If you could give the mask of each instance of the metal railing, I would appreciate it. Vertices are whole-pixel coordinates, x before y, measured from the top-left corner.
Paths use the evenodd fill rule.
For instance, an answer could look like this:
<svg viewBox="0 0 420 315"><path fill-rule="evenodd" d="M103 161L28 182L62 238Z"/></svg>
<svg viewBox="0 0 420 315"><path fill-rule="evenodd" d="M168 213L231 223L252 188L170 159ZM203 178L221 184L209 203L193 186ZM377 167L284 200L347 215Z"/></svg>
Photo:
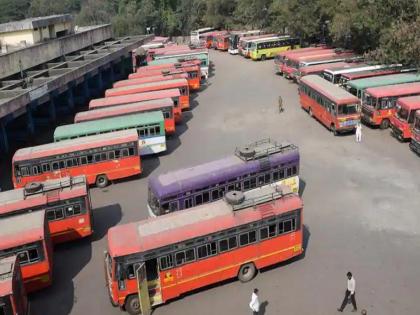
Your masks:
<svg viewBox="0 0 420 315"><path fill-rule="evenodd" d="M241 148L237 147L235 150L235 155L246 161L259 159L270 155L276 153L281 153L299 149L298 147L291 143L287 143L277 144L277 142L273 141L269 138L266 139L263 139L250 144ZM256 153L251 156L245 156L241 154L241 150L246 149L245 148L253 149ZM261 146L266 145L270 145L270 147L262 149Z"/></svg>

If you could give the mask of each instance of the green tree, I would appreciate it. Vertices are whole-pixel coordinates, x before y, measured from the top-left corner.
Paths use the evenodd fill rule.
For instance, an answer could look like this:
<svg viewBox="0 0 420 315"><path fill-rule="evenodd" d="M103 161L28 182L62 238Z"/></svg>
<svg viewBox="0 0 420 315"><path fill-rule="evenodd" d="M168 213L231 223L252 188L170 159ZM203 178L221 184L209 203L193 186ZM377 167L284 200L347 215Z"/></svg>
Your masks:
<svg viewBox="0 0 420 315"><path fill-rule="evenodd" d="M0 0L0 23L4 23L12 21L20 20L25 18L27 12L30 5L31 0Z"/></svg>

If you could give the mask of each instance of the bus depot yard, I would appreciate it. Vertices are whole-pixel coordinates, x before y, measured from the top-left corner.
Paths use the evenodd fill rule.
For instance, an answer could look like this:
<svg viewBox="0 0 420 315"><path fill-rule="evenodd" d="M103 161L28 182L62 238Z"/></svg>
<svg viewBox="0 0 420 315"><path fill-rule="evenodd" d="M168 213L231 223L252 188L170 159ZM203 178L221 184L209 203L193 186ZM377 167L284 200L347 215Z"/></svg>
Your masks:
<svg viewBox="0 0 420 315"><path fill-rule="evenodd" d="M17 150L12 160L12 179L15 189L0 193L0 257L15 255L0 263L8 268L6 282L23 284L29 294L31 314L138 314L140 309L147 315L152 308L154 314L242 314L248 312L249 295L255 287L260 288L261 314L333 314L341 301L345 273L350 269L357 279L357 299L360 308L374 314L417 314L419 309L415 294L419 280L419 200L416 195L420 188L419 157L408 149L418 150L420 78L414 70L400 65L370 65L352 52L322 46L299 49L299 39L256 31L230 33L214 31L204 38L198 30L190 39L207 47L196 48L166 43L166 39L158 38L143 47L147 55L134 54L134 72L125 80L116 82L99 98L89 101L89 110L77 113L73 123L57 127L51 136L54 142ZM27 309L25 294L17 285L15 290L2 294L0 306L5 315ZM353 133L361 119L364 123L362 142L356 142Z"/></svg>

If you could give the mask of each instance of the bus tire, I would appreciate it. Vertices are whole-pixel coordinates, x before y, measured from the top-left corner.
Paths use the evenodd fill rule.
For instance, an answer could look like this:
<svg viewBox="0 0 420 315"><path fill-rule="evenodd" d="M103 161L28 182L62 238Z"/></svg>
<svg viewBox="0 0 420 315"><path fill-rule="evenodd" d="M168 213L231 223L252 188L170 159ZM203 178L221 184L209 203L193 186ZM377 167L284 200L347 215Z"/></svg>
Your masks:
<svg viewBox="0 0 420 315"><path fill-rule="evenodd" d="M338 133L334 124L332 124L330 128L334 136L337 136L338 134Z"/></svg>
<svg viewBox="0 0 420 315"><path fill-rule="evenodd" d="M313 117L313 113L311 108L309 106L308 113L310 117Z"/></svg>
<svg viewBox="0 0 420 315"><path fill-rule="evenodd" d="M240 191L230 191L225 194L225 200L231 205L236 205L240 204L244 201L245 197L243 193Z"/></svg>
<svg viewBox="0 0 420 315"><path fill-rule="evenodd" d="M254 264L252 263L248 263L241 266L238 273L238 277L239 281L243 283L247 282L251 280L255 277L256 272L256 268Z"/></svg>
<svg viewBox="0 0 420 315"><path fill-rule="evenodd" d="M265 54L261 56L261 60L264 61L266 60L266 55Z"/></svg>
<svg viewBox="0 0 420 315"><path fill-rule="evenodd" d="M98 175L95 182L97 187L100 188L105 188L108 184L109 181L106 175L102 174L103 175Z"/></svg>
<svg viewBox="0 0 420 315"><path fill-rule="evenodd" d="M387 119L383 119L380 124L380 129L387 129L389 127L390 123L391 122Z"/></svg>
<svg viewBox="0 0 420 315"><path fill-rule="evenodd" d="M137 315L141 314L139 298L138 295L134 294L127 297L124 306L125 310L131 315Z"/></svg>

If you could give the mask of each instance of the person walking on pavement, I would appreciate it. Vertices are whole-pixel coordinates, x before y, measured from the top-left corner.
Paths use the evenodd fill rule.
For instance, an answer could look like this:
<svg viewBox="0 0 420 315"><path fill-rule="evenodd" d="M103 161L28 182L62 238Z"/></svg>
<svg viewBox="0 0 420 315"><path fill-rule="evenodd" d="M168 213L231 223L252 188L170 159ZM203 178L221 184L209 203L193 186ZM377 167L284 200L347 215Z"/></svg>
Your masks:
<svg viewBox="0 0 420 315"><path fill-rule="evenodd" d="M347 289L341 307L337 309L339 312L343 312L344 309L350 297L353 307L352 313L357 311L357 307L356 303L355 294L356 283L354 277L353 277L351 272L348 272L347 275L348 280L347 281Z"/></svg>
<svg viewBox="0 0 420 315"><path fill-rule="evenodd" d="M281 96L280 95L278 99L279 113L282 113L284 110L283 105L283 101Z"/></svg>
<svg viewBox="0 0 420 315"><path fill-rule="evenodd" d="M253 292L251 297L251 301L249 305L253 313L253 315L258 315L259 313L260 304L258 296L258 291L259 291L256 287Z"/></svg>
<svg viewBox="0 0 420 315"><path fill-rule="evenodd" d="M362 126L360 122L358 122L356 126L356 142L361 142L362 134Z"/></svg>

